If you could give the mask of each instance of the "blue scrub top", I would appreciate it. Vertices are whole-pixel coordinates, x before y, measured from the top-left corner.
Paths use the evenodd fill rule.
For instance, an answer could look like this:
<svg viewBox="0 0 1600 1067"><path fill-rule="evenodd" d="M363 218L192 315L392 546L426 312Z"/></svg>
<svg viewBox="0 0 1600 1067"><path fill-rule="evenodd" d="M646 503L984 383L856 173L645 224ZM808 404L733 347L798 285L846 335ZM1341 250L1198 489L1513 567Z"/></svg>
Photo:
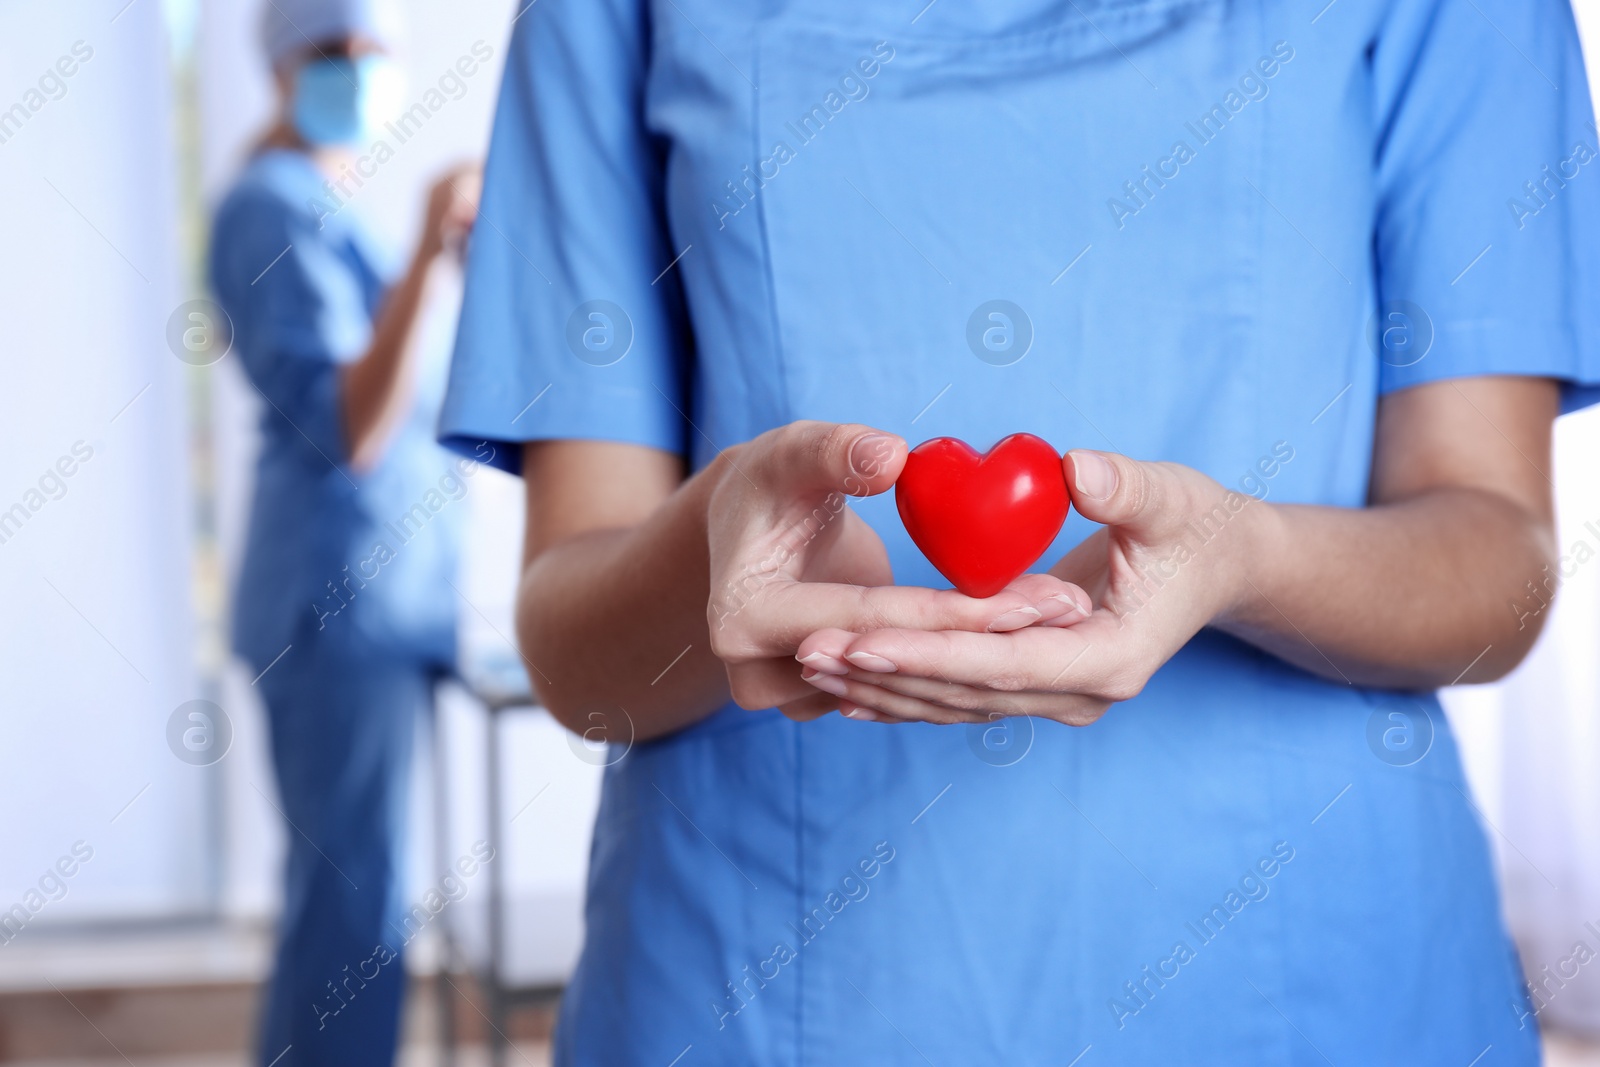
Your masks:
<svg viewBox="0 0 1600 1067"><path fill-rule="evenodd" d="M216 212L209 263L213 291L232 321L234 350L263 400L254 498L233 613L233 648L261 671L294 643L318 640L331 627L345 628L345 637L407 659L447 666L455 657L455 595L452 589L470 474L488 449L461 458L439 447L433 434L444 383L444 359L422 351L413 410L394 435L378 466L364 475L350 467L339 402L339 367L364 355L387 287L388 259L349 207L335 211L322 175L302 153L274 150L254 158ZM280 667L294 669L292 652Z"/></svg>
<svg viewBox="0 0 1600 1067"><path fill-rule="evenodd" d="M1600 166L1574 21L1560 0L1343 0L1327 5L1213 0L1029 0L1014 4L546 0L519 13L497 117L443 427L447 441L493 440L511 470L520 440L593 437L686 452L694 461L795 418L864 422L919 440L949 433L984 447L1010 432L1185 464L1266 500L1357 507L1366 503L1377 400L1392 389L1465 375L1522 374L1563 379L1568 407L1589 401L1600 374L1595 293L1600 291ZM633 749L608 769L593 845L585 950L562 1009L556 1057L563 1064L1430 1064L1534 1064L1537 1029L1501 919L1489 850L1435 696L1366 689L1315 677L1207 630L1157 673L1144 692L1084 730L1024 718L989 728L794 722L729 706L687 731ZM884 538L900 583L945 585L907 539L888 496L852 503ZM1052 550L1062 554L1091 530L1074 516Z"/></svg>

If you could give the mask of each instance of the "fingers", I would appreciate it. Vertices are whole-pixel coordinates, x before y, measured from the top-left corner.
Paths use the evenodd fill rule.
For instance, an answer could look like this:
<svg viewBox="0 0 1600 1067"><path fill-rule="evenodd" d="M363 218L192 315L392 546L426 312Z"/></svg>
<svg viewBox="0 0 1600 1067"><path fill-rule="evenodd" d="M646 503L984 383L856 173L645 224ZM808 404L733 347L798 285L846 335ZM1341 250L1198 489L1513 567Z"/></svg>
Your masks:
<svg viewBox="0 0 1600 1067"><path fill-rule="evenodd" d="M839 709L841 716L860 721L882 723L902 723L910 720L903 720L884 714L879 713L849 701L841 700Z"/></svg>
<svg viewBox="0 0 1600 1067"><path fill-rule="evenodd" d="M1088 725L1098 720L1110 706L1111 701L1075 693L1035 692L1010 693L911 676L877 674L853 669L843 676L826 674L808 669L800 677L823 692L834 695L842 710L851 703L899 718L943 722L954 721L987 723L1003 717L1026 716L1046 718L1076 726Z"/></svg>
<svg viewBox="0 0 1600 1067"><path fill-rule="evenodd" d="M893 719L931 722L943 725L966 723L985 723L990 721L988 714L938 704L849 677L843 677L808 671L802 676L819 689L834 696L843 712L854 705Z"/></svg>
<svg viewBox="0 0 1600 1067"><path fill-rule="evenodd" d="M746 710L759 710L776 707L782 708L796 701L815 699L818 691L801 680L801 666L790 657L774 657L727 665L730 694L735 703ZM818 714L833 709L832 704Z"/></svg>
<svg viewBox="0 0 1600 1067"><path fill-rule="evenodd" d="M480 164L470 162L455 165L445 171L435 183L435 189L443 187L449 188L455 194L473 202L477 201L482 182L482 172Z"/></svg>
<svg viewBox="0 0 1600 1067"><path fill-rule="evenodd" d="M1095 591L1104 594L1108 575L1109 545L1109 529L1102 526L1071 549L1051 569L1052 574L1091 593L1091 599Z"/></svg>
<svg viewBox="0 0 1600 1067"><path fill-rule="evenodd" d="M809 722L837 710L841 701L835 696L805 683L801 678L802 671L790 657L784 657L732 667L728 670L731 691L736 703L746 710L762 710L774 707L791 720Z"/></svg>
<svg viewBox="0 0 1600 1067"><path fill-rule="evenodd" d="M743 603L713 604L708 614L712 650L727 663L789 655L808 636L822 629L849 630L858 633L888 629L953 630L999 633L1031 626L1047 618L1079 620L1088 597L1080 589L1047 575L1032 575L1028 583L979 600L954 591L895 586L861 587L834 583L773 581L755 590Z"/></svg>
<svg viewBox="0 0 1600 1067"><path fill-rule="evenodd" d="M978 706L976 695L959 697L949 705L939 706L937 700L922 700L923 694L932 694L940 684L912 678L896 679L901 684L894 691L873 686L874 676L859 674L849 680L821 675L809 668L801 670L794 660L786 657L730 667L728 673L735 702L748 711L775 707L788 718L805 723L837 710L853 719L883 722L924 721L945 724L989 721L994 715ZM847 693L857 698L854 702L843 698ZM914 690L911 684L920 684L923 688ZM1019 710L1011 713L1036 713Z"/></svg>
<svg viewBox="0 0 1600 1067"><path fill-rule="evenodd" d="M1116 622L1100 614L1080 626L1068 628L1035 627L1004 634L984 634L952 631L884 630L859 635L836 629L820 631L807 637L798 648L796 658L805 668L842 677L854 670L885 677L912 678L970 687L1003 697L1026 692L1071 693L1114 702L1137 696L1147 677L1128 657L1126 640L1117 640ZM900 685L914 695L937 699L941 690Z"/></svg>
<svg viewBox="0 0 1600 1067"><path fill-rule="evenodd" d="M840 701L833 695L817 691L813 689L807 697L779 705L778 710L787 717L797 722L809 722L828 714L838 709Z"/></svg>
<svg viewBox="0 0 1600 1067"><path fill-rule="evenodd" d="M1065 663L1080 654L1085 643L1075 638L1072 631L1039 628L1036 632L1052 639L1048 648L1025 648L1019 634L979 635L891 628L858 635L840 630L822 630L802 641L795 657L803 666L840 677L855 669L883 675L901 675L978 686L1003 692L1049 689L1053 679L1038 669L1039 663L1052 663L1063 655L1060 645L1077 646L1077 650L1065 656ZM973 637L980 639L968 642L960 638Z"/></svg>
<svg viewBox="0 0 1600 1067"><path fill-rule="evenodd" d="M751 476L763 487L776 492L841 492L851 496L870 496L889 490L903 468L909 449L902 438L859 424L840 424L812 421L798 421L768 432L759 439L763 447L752 449Z"/></svg>
<svg viewBox="0 0 1600 1067"><path fill-rule="evenodd" d="M1064 469L1071 491L1072 504L1087 518L1106 525L1129 528L1137 535L1158 537L1179 529L1188 519L1187 509L1183 506L1188 496L1188 486L1178 468L1170 464L1141 462L1118 454L1088 450L1073 450L1064 457Z"/></svg>
<svg viewBox="0 0 1600 1067"><path fill-rule="evenodd" d="M1024 596L1041 612L1040 625L1065 626L1081 622L1093 613L1093 604L1089 594L1080 587L1047 574L1026 574L1013 581L1007 588Z"/></svg>

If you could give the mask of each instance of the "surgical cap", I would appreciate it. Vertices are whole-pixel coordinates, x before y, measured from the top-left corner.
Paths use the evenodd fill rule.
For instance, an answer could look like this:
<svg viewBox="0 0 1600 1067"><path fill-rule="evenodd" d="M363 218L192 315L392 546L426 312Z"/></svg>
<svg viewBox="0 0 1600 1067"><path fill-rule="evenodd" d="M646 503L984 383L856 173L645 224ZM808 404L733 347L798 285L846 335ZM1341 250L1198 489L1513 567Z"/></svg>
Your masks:
<svg viewBox="0 0 1600 1067"><path fill-rule="evenodd" d="M316 45L353 36L367 37L389 51L397 50L403 31L403 17L397 0L265 0L261 25L262 45L270 64L276 66L293 54Z"/></svg>

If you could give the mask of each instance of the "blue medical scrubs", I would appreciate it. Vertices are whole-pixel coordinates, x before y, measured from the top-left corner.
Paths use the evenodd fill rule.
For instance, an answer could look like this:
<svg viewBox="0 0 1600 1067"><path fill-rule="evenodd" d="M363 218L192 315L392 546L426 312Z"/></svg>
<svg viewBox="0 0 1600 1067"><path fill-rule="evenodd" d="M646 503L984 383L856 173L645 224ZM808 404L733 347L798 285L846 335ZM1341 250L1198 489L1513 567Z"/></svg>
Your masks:
<svg viewBox="0 0 1600 1067"><path fill-rule="evenodd" d="M1021 3L650 0L545 0L519 15L494 131L482 216L442 425L449 440L495 440L513 470L518 440L591 437L684 452L699 466L721 449L798 418L864 422L919 440L948 433L985 447L1009 432L1185 464L1268 501L1359 507L1367 500L1376 404L1390 390L1474 374L1560 378L1569 407L1588 401L1599 376L1600 164L1574 22L1559 0L1232 0L1025 0ZM632 750L607 771L592 853L585 948L559 1018L556 1062L569 1065L1104 1064L1535 1064L1538 1032L1502 920L1485 832L1436 697L1317 678L1252 647L1206 630L1157 673L1144 692L1083 730L1026 718L989 728L795 721L729 706L687 730ZM944 585L904 535L888 495L852 503L886 540L899 583ZM1052 550L1062 554L1091 530L1075 516Z"/></svg>
<svg viewBox="0 0 1600 1067"><path fill-rule="evenodd" d="M432 440L443 385L443 358L419 373L416 404L375 469L363 474L350 467L339 407L339 366L364 354L389 274L384 256L357 221L352 207L334 212L321 175L303 154L272 150L253 160L217 212L210 261L213 288L232 321L234 350L263 400L255 494L234 605L233 647L249 664L265 703L288 849L285 900L275 967L264 1010L258 1055L262 1064L315 1065L387 1064L392 1061L404 984L403 948L416 932L397 896L412 741L418 716L430 706L432 681L455 660L455 596L452 587L465 496L475 461L448 454Z"/></svg>

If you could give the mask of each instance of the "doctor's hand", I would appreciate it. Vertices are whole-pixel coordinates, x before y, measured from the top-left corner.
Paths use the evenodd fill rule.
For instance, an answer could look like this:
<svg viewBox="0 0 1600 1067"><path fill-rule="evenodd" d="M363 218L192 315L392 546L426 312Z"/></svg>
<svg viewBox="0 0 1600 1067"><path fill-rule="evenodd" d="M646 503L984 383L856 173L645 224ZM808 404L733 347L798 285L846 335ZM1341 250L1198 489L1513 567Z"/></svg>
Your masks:
<svg viewBox="0 0 1600 1067"><path fill-rule="evenodd" d="M1092 724L1114 703L1136 697L1153 674L1204 626L1226 617L1250 590L1247 572L1259 526L1271 513L1269 506L1227 489L1198 471L1177 464L1140 462L1112 454L1076 450L1063 459L1074 507L1087 518L1105 524L1052 568L1054 575L1088 591L1095 603L1092 613L1061 626L1035 626L1004 633L986 633L972 628L882 627L866 633L844 625L817 630L801 643L796 657L807 683L839 700L842 713L884 722L985 720L1008 715L1040 716L1072 725Z"/></svg>
<svg viewBox="0 0 1600 1067"><path fill-rule="evenodd" d="M959 631L975 637L1083 619L1090 605L1085 591L1050 575L1027 575L993 597L978 600L953 591L894 586L888 557L879 536L847 506L847 497L876 495L890 489L903 467L909 450L902 439L861 425L796 421L724 452L714 464L718 470L706 513L711 582L707 614L712 652L724 663L733 700L747 709L777 707L793 719L812 719L840 707L839 698L801 678L809 665L799 644L813 633L931 632L931 637ZM983 716L940 711L950 721L983 721Z"/></svg>
<svg viewBox="0 0 1600 1067"><path fill-rule="evenodd" d="M446 172L434 183L429 192L419 254L430 259L445 251L460 255L476 219L482 187L482 170L480 165L473 163L457 166Z"/></svg>

